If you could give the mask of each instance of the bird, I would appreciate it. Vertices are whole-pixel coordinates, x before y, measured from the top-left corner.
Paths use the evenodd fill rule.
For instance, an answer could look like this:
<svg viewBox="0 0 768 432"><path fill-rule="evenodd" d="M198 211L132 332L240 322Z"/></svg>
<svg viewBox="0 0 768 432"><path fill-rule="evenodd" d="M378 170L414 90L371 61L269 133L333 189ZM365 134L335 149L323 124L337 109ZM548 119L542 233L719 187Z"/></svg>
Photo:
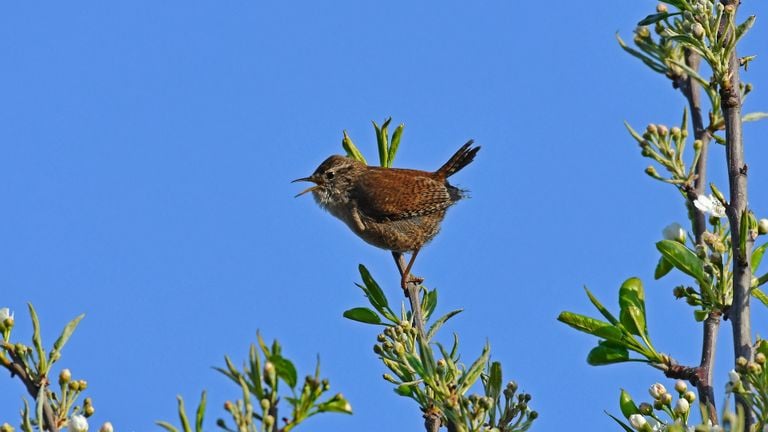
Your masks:
<svg viewBox="0 0 768 432"><path fill-rule="evenodd" d="M293 180L293 182L310 182L315 184L301 192L296 197L311 192L316 202L331 214L345 223L356 235L369 244L392 252L399 264L403 253L411 253L411 258L403 272L401 265L401 287L405 289L408 282L422 283L423 279L411 276L410 272L420 250L438 234L447 209L466 196L468 192L449 184L448 179L473 161L480 148L470 139L444 164L434 172L411 169L376 167L349 157L334 155L324 160L310 176Z"/></svg>

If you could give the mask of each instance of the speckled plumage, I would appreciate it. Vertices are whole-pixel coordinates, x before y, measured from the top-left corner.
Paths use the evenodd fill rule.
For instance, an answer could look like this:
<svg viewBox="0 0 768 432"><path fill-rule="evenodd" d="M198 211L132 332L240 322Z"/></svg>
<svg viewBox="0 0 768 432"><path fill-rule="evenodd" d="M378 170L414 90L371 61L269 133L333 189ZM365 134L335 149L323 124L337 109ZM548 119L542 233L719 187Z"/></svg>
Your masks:
<svg viewBox="0 0 768 432"><path fill-rule="evenodd" d="M395 252L410 252L417 251L437 234L447 209L464 196L463 191L449 184L447 178L472 162L480 147L473 147L472 140L459 149L441 168L434 172L405 169L371 167L353 159L341 156L331 156L322 163L311 176L300 180L312 181L318 185L310 188L319 205L347 224L353 232L369 244Z"/></svg>

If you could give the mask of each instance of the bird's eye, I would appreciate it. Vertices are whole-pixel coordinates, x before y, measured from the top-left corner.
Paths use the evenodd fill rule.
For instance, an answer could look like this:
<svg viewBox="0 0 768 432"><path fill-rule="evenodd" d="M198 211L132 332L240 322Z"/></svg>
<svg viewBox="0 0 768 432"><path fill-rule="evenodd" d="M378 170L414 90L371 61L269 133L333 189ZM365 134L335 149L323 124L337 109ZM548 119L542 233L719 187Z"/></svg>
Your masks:
<svg viewBox="0 0 768 432"><path fill-rule="evenodd" d="M325 177L327 180L331 180L333 179L335 175L332 171L329 171L325 173Z"/></svg>

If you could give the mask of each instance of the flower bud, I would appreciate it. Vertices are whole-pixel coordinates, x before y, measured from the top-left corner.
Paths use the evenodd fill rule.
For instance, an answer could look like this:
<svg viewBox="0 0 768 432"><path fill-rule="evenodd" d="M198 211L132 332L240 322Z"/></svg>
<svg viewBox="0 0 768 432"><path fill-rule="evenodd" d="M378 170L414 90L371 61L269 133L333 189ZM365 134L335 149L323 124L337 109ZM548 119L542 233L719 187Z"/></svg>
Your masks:
<svg viewBox="0 0 768 432"><path fill-rule="evenodd" d="M766 361L766 357L762 352L758 352L755 356L755 362L761 365L764 365Z"/></svg>
<svg viewBox="0 0 768 432"><path fill-rule="evenodd" d="M681 394L686 392L687 390L687 384L682 380L677 380L674 387L677 392Z"/></svg>
<svg viewBox="0 0 768 432"><path fill-rule="evenodd" d="M690 407L689 403L686 399L682 398L680 398L675 405L674 410L674 412L681 415L685 414L689 411Z"/></svg>
<svg viewBox="0 0 768 432"><path fill-rule="evenodd" d="M659 178L659 176L654 166L649 166L645 169L645 173L650 176L654 178Z"/></svg>
<svg viewBox="0 0 768 432"><path fill-rule="evenodd" d="M643 415L639 414L633 414L629 416L629 421L632 426L635 430L641 430L647 423L647 421Z"/></svg>
<svg viewBox="0 0 768 432"><path fill-rule="evenodd" d="M764 218L758 221L758 234L763 235L768 234L768 219Z"/></svg>
<svg viewBox="0 0 768 432"><path fill-rule="evenodd" d="M668 130L667 126L663 125L657 125L659 135L663 137L666 136L669 130Z"/></svg>
<svg viewBox="0 0 768 432"><path fill-rule="evenodd" d="M654 124L649 124L646 129L647 132L651 134L656 134L658 133L658 129L656 125Z"/></svg>
<svg viewBox="0 0 768 432"><path fill-rule="evenodd" d="M101 427L99 430L99 432L113 432L113 424L112 426L111 422L105 422Z"/></svg>
<svg viewBox="0 0 768 432"><path fill-rule="evenodd" d="M650 36L650 32L647 27L643 26L637 28L635 32L637 36L638 36L643 39L649 38Z"/></svg>
<svg viewBox="0 0 768 432"><path fill-rule="evenodd" d="M697 39L701 39L703 38L705 34L705 30L703 26L699 23L698 22L691 25L691 31L693 34Z"/></svg>
<svg viewBox="0 0 768 432"><path fill-rule="evenodd" d="M681 286L676 286L673 290L673 294L676 299L679 299L684 297L685 295L685 288Z"/></svg>
<svg viewBox="0 0 768 432"><path fill-rule="evenodd" d="M747 369L748 373L753 374L758 374L762 371L762 367L758 364L755 362L749 362L747 365Z"/></svg>
<svg viewBox="0 0 768 432"><path fill-rule="evenodd" d="M688 390L690 391L686 391L683 396L689 403L692 403L696 398L696 394L692 391Z"/></svg>
<svg viewBox="0 0 768 432"><path fill-rule="evenodd" d="M640 404L638 408L640 413L644 415L650 415L653 413L653 409L652 405L646 402L644 402Z"/></svg>
<svg viewBox="0 0 768 432"><path fill-rule="evenodd" d="M670 132L673 137L677 139L679 139L681 135L681 131L679 127L675 126L670 129Z"/></svg>
<svg viewBox="0 0 768 432"><path fill-rule="evenodd" d="M671 405L672 400L672 396L670 393L666 393L661 396L661 399L660 399L663 404L668 406Z"/></svg>
<svg viewBox="0 0 768 432"><path fill-rule="evenodd" d="M62 386L68 383L71 379L71 372L67 367L60 372L59 377L59 384Z"/></svg>
<svg viewBox="0 0 768 432"><path fill-rule="evenodd" d="M384 374L383 375L383 379L394 384L398 384L396 385L402 384L391 375L386 373Z"/></svg>
<svg viewBox="0 0 768 432"><path fill-rule="evenodd" d="M405 348L403 344L399 342L396 342L394 345L394 351L399 355L401 355L405 353Z"/></svg>
<svg viewBox="0 0 768 432"><path fill-rule="evenodd" d="M264 365L263 371L265 383L272 386L276 381L276 371L275 367L273 363L267 360Z"/></svg>
<svg viewBox="0 0 768 432"><path fill-rule="evenodd" d="M657 13L667 13L668 11L667 5L663 3L659 3L656 8Z"/></svg>
<svg viewBox="0 0 768 432"><path fill-rule="evenodd" d="M377 335L377 342L382 343L386 341L386 336L382 333Z"/></svg>
<svg viewBox="0 0 768 432"><path fill-rule="evenodd" d="M275 419L273 415L267 415L266 417L265 415L263 422L266 427L267 430L271 430L275 422Z"/></svg>
<svg viewBox="0 0 768 432"><path fill-rule="evenodd" d="M70 418L68 426L68 432L87 432L89 426L87 420L83 415L75 414Z"/></svg>
<svg viewBox="0 0 768 432"><path fill-rule="evenodd" d="M661 399L662 395L666 394L666 388L660 383L654 383L649 389L649 394L655 399Z"/></svg>
<svg viewBox="0 0 768 432"><path fill-rule="evenodd" d="M9 330L13 327L14 323L14 316L12 312L11 312L9 308L0 308L0 330L5 329Z"/></svg>
<svg viewBox="0 0 768 432"><path fill-rule="evenodd" d="M739 374L735 370L731 370L728 374L729 378L729 383L735 386L736 384L740 383L741 379Z"/></svg>
<svg viewBox="0 0 768 432"><path fill-rule="evenodd" d="M82 391L86 389L87 387L87 381L83 380L79 380L78 383L78 387L79 391Z"/></svg>
<svg viewBox="0 0 768 432"><path fill-rule="evenodd" d="M14 429L10 424L6 423L2 423L4 424L0 425L0 432L14 432Z"/></svg>
<svg viewBox="0 0 768 432"><path fill-rule="evenodd" d="M662 232L664 239L676 241L680 243L685 244L686 238L686 232L684 228L679 224L675 222L668 225L664 228Z"/></svg>
<svg viewBox="0 0 768 432"><path fill-rule="evenodd" d="M736 362L737 368L742 369L746 367L748 363L747 359L745 357L741 356L737 358Z"/></svg>
<svg viewBox="0 0 768 432"><path fill-rule="evenodd" d="M95 408L91 405L86 405L84 408L84 416L87 417L91 417L95 412Z"/></svg>

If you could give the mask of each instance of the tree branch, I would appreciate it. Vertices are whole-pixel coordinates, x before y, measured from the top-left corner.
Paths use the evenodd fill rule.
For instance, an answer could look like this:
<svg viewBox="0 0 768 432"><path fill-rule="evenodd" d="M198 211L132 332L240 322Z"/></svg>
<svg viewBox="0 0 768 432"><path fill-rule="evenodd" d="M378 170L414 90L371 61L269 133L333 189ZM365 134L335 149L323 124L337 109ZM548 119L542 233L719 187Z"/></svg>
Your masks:
<svg viewBox="0 0 768 432"><path fill-rule="evenodd" d="M11 377L16 376L21 380L30 396L37 400L40 391L46 391L43 385L38 385L27 372L23 361L14 353L12 345L4 341L3 346L11 357L11 362L1 364L11 372ZM44 428L51 432L58 432L58 426L55 414L47 397L43 403L43 412Z"/></svg>
<svg viewBox="0 0 768 432"><path fill-rule="evenodd" d="M733 301L729 316L732 322L735 358L742 357L750 360L752 356L750 313L750 292L752 275L749 260L753 242L747 237L745 246L741 244L741 218L747 209L747 167L744 158L741 111L742 106L739 71L739 62L735 48L728 59L728 69L729 79L721 84L720 92L726 131L726 152L729 182L730 202L726 209L731 231L731 244L734 255L732 272L733 276ZM754 421L749 403L742 399L737 399L738 404L743 407L746 414L746 430L750 429ZM739 0L720 0L727 7L732 7L734 16L739 3ZM724 19L720 31L723 35L729 19ZM734 34L726 34L725 39L734 38Z"/></svg>
<svg viewBox="0 0 768 432"><path fill-rule="evenodd" d="M691 204L696 197L705 194L707 172L708 146L711 137L704 125L701 102L701 89L698 83L690 75L678 83L682 93L688 101L694 134L694 138L702 143L699 158L694 168L695 176L693 188L687 191L689 201L687 205L691 216L696 245L702 244L702 236L706 229L706 214ZM712 424L718 424L717 413L712 384L718 330L719 330L721 311L713 311L703 324L702 352L701 361L696 376L696 382L689 380L692 384L697 386L700 401L706 408L707 415ZM701 60L699 54L687 48L685 54L685 62L693 71L698 71Z"/></svg>

